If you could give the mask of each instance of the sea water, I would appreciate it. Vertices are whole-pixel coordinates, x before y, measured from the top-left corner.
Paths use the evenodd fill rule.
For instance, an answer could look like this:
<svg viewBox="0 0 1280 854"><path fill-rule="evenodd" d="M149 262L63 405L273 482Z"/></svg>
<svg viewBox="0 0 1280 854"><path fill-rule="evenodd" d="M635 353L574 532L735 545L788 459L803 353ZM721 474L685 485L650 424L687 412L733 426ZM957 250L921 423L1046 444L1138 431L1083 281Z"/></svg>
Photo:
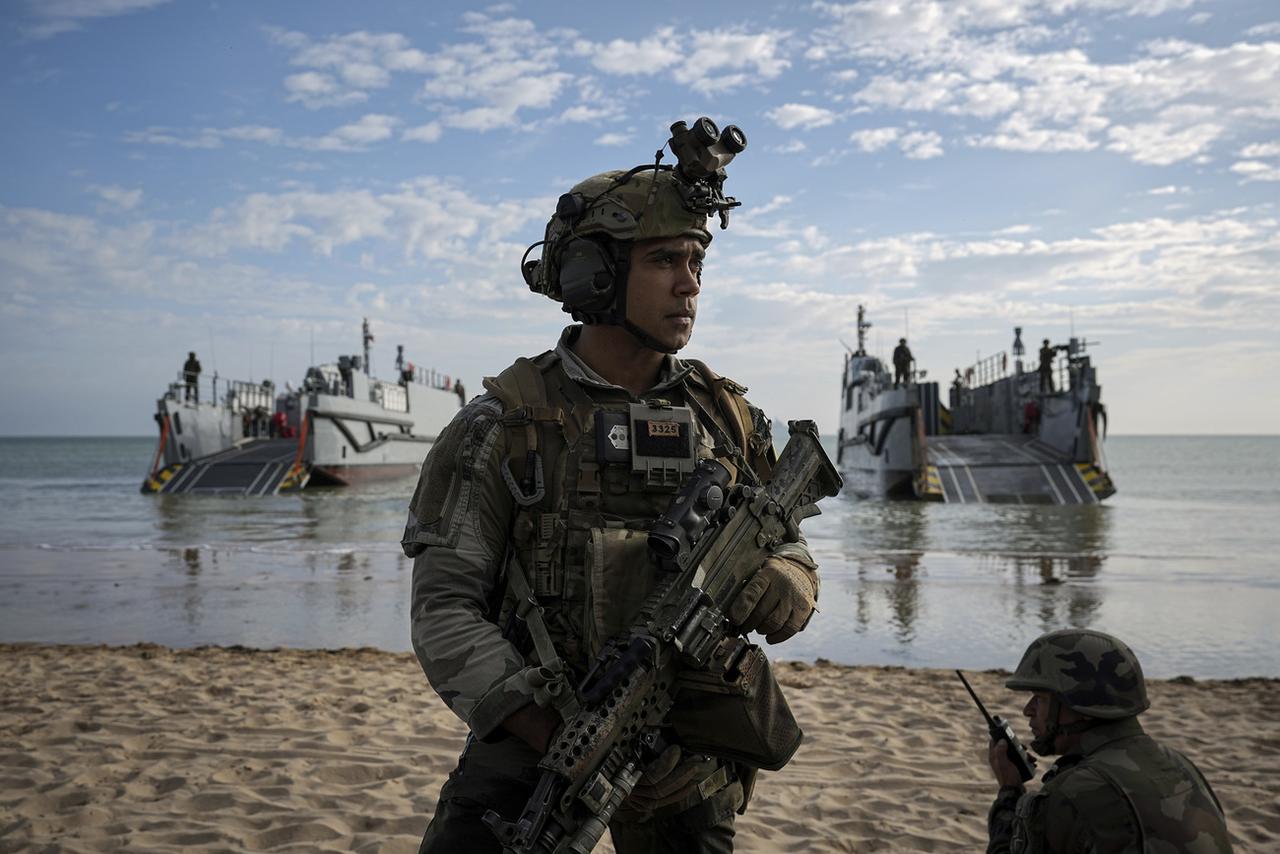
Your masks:
<svg viewBox="0 0 1280 854"><path fill-rule="evenodd" d="M1112 437L1107 444L1109 466L1119 492L1100 506L954 505L832 499L803 528L822 569L820 608L807 630L773 652L780 658L931 667L1011 668L1029 639L1046 630L1080 625L1114 633L1133 645L1150 676L1280 676L1277 618L1280 610L1280 437ZM398 549L413 480L258 498L142 495L139 488L154 451L153 438L3 438L0 449L0 641L328 648L366 645L395 651L409 649L408 610L412 564Z"/></svg>

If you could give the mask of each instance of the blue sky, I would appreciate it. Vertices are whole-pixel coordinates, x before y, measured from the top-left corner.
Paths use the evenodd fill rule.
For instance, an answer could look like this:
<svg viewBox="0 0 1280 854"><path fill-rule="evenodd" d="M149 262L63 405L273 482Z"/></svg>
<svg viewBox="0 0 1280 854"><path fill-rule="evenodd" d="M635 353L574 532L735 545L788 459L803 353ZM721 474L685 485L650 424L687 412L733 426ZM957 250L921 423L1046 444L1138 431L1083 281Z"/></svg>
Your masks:
<svg viewBox="0 0 1280 854"><path fill-rule="evenodd" d="M649 162L672 121L705 115L744 128L750 146L730 167L726 190L744 203L711 246L692 354L752 388L751 397L776 418L810 417L835 432L842 340L853 342L856 305L867 304L874 344L886 351L906 329L919 364L944 382L955 369L1009 347L1015 325L1027 340L1089 338L1116 433L1275 433L1280 422L1280 12L1273 3L1179 0L876 0L846 3L509 4L36 0L6 3L0 13L3 114L0 138L0 434L149 434L154 401L192 348L224 378L299 380L310 358L358 352L360 318L374 325L374 373L390 377L397 342L414 361L463 378L473 390L514 358L546 349L567 317L523 286L517 264L565 190L587 174Z"/></svg>

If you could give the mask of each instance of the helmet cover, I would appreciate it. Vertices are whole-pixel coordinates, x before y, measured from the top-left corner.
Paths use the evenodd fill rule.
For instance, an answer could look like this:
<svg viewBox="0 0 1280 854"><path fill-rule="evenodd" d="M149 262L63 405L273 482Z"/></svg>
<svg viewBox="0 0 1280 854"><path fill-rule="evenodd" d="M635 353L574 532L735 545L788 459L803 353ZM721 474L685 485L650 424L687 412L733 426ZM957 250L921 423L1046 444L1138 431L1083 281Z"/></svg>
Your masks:
<svg viewBox="0 0 1280 854"><path fill-rule="evenodd" d="M1058 695L1063 705L1081 714L1096 718L1116 719L1134 716L1149 708L1144 676L1136 655L1125 643L1110 635L1090 629L1065 629L1044 634L1032 641L1014 673L1005 683L1012 690L1047 691Z"/></svg>
<svg viewBox="0 0 1280 854"><path fill-rule="evenodd" d="M620 170L604 172L581 181L571 189L547 224L541 258L529 286L533 290L558 301L562 300L560 276L563 249L573 238L589 238L604 245L612 241L626 243L657 238L692 237L707 246L713 237L707 228L707 215L687 210L677 187L677 178L671 169L645 169L629 174Z"/></svg>

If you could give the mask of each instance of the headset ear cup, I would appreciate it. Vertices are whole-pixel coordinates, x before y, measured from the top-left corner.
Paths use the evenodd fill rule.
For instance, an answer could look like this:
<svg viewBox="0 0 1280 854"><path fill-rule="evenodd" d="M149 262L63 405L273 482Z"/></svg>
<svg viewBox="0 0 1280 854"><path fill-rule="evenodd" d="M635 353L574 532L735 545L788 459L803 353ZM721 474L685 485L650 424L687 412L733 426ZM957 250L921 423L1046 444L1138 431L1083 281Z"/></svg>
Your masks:
<svg viewBox="0 0 1280 854"><path fill-rule="evenodd" d="M609 311L612 307L616 291L616 274L615 267L605 247L596 241L588 238L575 238L566 242L560 254L559 265L559 282L561 297L567 311L595 314Z"/></svg>
<svg viewBox="0 0 1280 854"><path fill-rule="evenodd" d="M537 290L537 282L539 275L541 263L540 259L533 259L524 263L521 270L523 278L527 286L532 290Z"/></svg>

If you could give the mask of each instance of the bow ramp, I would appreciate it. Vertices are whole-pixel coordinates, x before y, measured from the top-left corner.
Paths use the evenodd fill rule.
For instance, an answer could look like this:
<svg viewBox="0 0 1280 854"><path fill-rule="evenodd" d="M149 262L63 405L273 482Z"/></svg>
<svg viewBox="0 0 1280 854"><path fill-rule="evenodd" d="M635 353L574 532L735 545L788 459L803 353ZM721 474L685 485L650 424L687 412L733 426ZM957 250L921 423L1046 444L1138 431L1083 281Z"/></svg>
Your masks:
<svg viewBox="0 0 1280 854"><path fill-rule="evenodd" d="M929 437L927 446L928 466L922 497L953 503L1084 504L1095 503L1113 493L1109 478L1090 464L1075 463L1036 438L1023 435L958 435Z"/></svg>
<svg viewBox="0 0 1280 854"><path fill-rule="evenodd" d="M169 466L152 476L144 485L144 491L169 494L186 493L244 495L271 495L285 490L300 488L306 484L309 474L305 466L294 465L298 454L298 440L290 438L280 439L251 439L234 447L187 462Z"/></svg>

